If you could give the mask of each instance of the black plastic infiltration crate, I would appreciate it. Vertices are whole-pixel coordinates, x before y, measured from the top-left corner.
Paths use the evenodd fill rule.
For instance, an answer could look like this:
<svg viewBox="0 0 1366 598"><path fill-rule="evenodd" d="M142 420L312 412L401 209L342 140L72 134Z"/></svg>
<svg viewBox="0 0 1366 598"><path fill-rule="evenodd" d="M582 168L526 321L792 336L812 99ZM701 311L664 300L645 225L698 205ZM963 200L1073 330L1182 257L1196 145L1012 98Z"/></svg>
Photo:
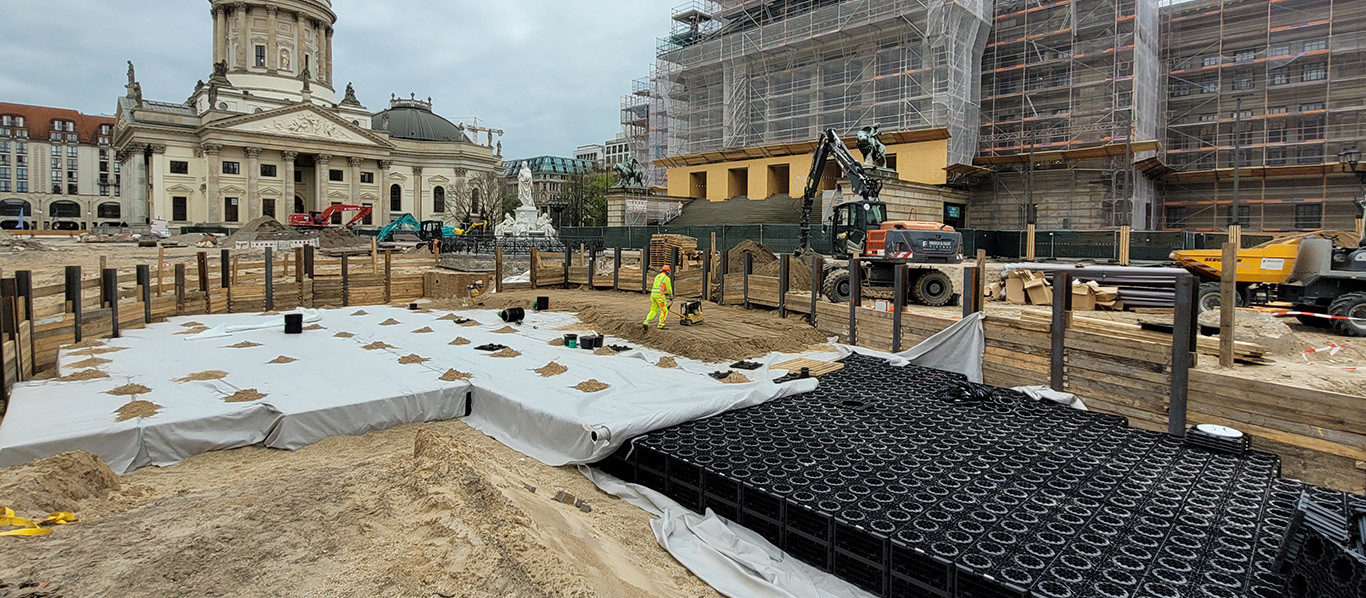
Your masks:
<svg viewBox="0 0 1366 598"><path fill-rule="evenodd" d="M1196 598L1366 595L1356 554L1366 547L1366 499L1281 479L1279 457L1253 451L1239 454L1129 427L1123 417L1074 410L1007 390L969 383L956 374L916 367L893 367L878 359L853 354L841 371L823 377L817 391L639 436L599 465L607 472L663 492L691 509L710 509L753 530L793 556L878 595L890 597L1037 598Z"/></svg>

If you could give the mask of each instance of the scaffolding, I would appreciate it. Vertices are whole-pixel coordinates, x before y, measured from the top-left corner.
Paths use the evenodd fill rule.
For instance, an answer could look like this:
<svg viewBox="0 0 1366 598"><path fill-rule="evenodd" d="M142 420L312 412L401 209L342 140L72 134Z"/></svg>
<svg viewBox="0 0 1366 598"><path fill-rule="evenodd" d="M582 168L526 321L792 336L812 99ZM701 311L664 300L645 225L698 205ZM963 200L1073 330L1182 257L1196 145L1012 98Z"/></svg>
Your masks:
<svg viewBox="0 0 1366 598"><path fill-rule="evenodd" d="M1252 229L1293 230L1351 227L1355 210L1350 203L1362 193L1355 178L1337 172L1337 152L1362 144L1366 89L1366 3L1359 0L1195 0L1162 8L1163 58L1167 65L1164 163L1177 172L1162 193L1165 227L1213 230L1227 222L1233 195L1231 176L1235 161L1241 170L1239 219Z"/></svg>
<svg viewBox="0 0 1366 598"><path fill-rule="evenodd" d="M970 163L977 147L979 64L989 25L989 0L698 0L675 9L671 34L659 40L654 88L659 100L659 138L652 144L667 157L814 139L825 127L848 133L877 122L887 132L941 127L950 129L949 162Z"/></svg>
<svg viewBox="0 0 1366 598"><path fill-rule="evenodd" d="M998 210L1018 216L997 220L996 225L1024 225L1030 202L1037 205L1045 226L1090 228L1132 225L1143 227L1153 220L1152 207L1155 195L1154 182L1139 174L1133 163L1152 153L1127 151L1081 160L1034 160L1034 155L1102 146L1118 146L1159 139L1162 71L1159 53L1159 16L1157 7L1149 0L996 0L992 31L982 61L982 115L979 156L992 157L1025 156L1021 161L999 167L990 191ZM1080 196L1070 191L1053 198L1047 194L1060 188L1084 192Z"/></svg>

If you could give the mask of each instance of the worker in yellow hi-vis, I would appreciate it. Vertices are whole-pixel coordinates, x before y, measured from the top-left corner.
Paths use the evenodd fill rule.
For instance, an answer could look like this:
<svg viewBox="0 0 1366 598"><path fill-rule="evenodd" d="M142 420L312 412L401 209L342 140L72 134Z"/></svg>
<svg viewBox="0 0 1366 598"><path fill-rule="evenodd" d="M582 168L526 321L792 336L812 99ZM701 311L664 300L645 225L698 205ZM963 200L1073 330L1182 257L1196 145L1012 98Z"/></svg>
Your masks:
<svg viewBox="0 0 1366 598"><path fill-rule="evenodd" d="M668 305L673 299L673 290L671 280L671 269L670 265L664 265L661 272L655 277L651 292L651 309L647 318L642 325L643 329L647 329L658 313L658 329L664 329L668 310Z"/></svg>

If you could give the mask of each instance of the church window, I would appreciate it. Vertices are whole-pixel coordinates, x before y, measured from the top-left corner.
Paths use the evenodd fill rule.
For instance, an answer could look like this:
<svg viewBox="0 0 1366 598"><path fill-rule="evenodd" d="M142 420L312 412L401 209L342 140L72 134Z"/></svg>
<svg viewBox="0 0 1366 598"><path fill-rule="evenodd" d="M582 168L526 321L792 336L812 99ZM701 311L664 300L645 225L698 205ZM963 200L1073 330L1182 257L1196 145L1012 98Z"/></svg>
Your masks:
<svg viewBox="0 0 1366 598"><path fill-rule="evenodd" d="M335 169L331 169L333 170L329 170L329 181L340 182L344 181L344 171Z"/></svg>
<svg viewBox="0 0 1366 598"><path fill-rule="evenodd" d="M402 212L402 189L400 185L395 184L391 186L390 193L390 211L395 212Z"/></svg>
<svg viewBox="0 0 1366 598"><path fill-rule="evenodd" d="M361 175L360 182L363 183L370 184L374 183L374 172L362 172Z"/></svg>
<svg viewBox="0 0 1366 598"><path fill-rule="evenodd" d="M238 198L234 197L226 197L224 200L224 220L227 222L236 222L239 220L238 207Z"/></svg>
<svg viewBox="0 0 1366 598"><path fill-rule="evenodd" d="M255 45L255 59L257 67L266 67L266 47L262 45Z"/></svg>
<svg viewBox="0 0 1366 598"><path fill-rule="evenodd" d="M188 221L188 197L178 196L172 198L172 221Z"/></svg>
<svg viewBox="0 0 1366 598"><path fill-rule="evenodd" d="M439 186L434 188L433 193L433 211L437 213L446 212L445 191L444 187Z"/></svg>
<svg viewBox="0 0 1366 598"><path fill-rule="evenodd" d="M272 164L262 164L260 167L260 174L262 177L273 178L277 176L277 166Z"/></svg>
<svg viewBox="0 0 1366 598"><path fill-rule="evenodd" d="M268 216L274 218L276 215L275 200L268 198L262 198L262 212L264 216Z"/></svg>
<svg viewBox="0 0 1366 598"><path fill-rule="evenodd" d="M222 174L236 175L240 174L240 163L233 161L224 161L222 164Z"/></svg>

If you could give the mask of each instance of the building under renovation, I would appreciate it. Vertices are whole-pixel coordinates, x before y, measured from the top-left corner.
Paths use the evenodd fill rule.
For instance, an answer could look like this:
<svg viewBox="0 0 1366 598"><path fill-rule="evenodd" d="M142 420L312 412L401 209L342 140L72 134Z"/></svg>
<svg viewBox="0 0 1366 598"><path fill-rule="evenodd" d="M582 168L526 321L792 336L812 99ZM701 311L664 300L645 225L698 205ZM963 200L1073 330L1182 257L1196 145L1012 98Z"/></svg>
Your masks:
<svg viewBox="0 0 1366 598"><path fill-rule="evenodd" d="M825 127L847 134L873 122L890 132L945 129L949 137L943 184L972 193L965 222L976 228L1020 228L1032 221L1042 228L1216 229L1227 221L1237 154L1241 219L1252 229L1279 230L1350 227L1361 188L1356 177L1342 172L1336 155L1361 141L1366 1L1342 0L723 0L691 2L674 10L670 35L661 40L652 76L637 81L623 103L623 128L642 164L699 164L708 156L769 155L786 144L811 141ZM664 185L664 167L649 172L651 184Z"/></svg>

